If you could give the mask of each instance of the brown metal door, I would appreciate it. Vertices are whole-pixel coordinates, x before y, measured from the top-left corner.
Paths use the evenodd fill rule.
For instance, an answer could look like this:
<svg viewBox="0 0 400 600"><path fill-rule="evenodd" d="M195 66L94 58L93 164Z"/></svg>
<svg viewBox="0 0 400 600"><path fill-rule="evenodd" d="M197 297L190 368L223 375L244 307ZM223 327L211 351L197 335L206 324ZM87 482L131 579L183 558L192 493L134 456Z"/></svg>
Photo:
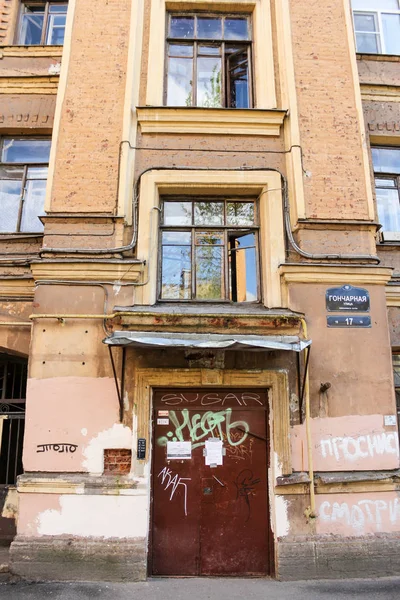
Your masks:
<svg viewBox="0 0 400 600"><path fill-rule="evenodd" d="M152 527L151 554L151 572L155 575L264 575L270 573L268 496L267 489L267 393L259 390L164 390L155 392ZM167 442L190 442L191 458L167 458ZM217 438L223 442L224 454L218 461L223 463L207 465L206 447ZM169 457L176 445L170 444L168 448Z"/></svg>

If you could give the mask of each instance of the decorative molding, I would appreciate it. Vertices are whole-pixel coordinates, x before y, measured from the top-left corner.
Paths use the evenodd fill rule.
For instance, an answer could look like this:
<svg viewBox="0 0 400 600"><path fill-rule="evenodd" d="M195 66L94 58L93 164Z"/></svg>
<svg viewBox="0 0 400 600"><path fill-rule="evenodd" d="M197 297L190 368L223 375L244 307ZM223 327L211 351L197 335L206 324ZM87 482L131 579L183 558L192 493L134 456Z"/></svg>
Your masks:
<svg viewBox="0 0 400 600"><path fill-rule="evenodd" d="M57 94L59 76L34 76L32 77L0 77L0 94Z"/></svg>
<svg viewBox="0 0 400 600"><path fill-rule="evenodd" d="M29 300L32 300L34 296L34 283L33 278L27 278L14 278L0 279L0 299L13 298L17 298Z"/></svg>
<svg viewBox="0 0 400 600"><path fill-rule="evenodd" d="M400 284L398 285L391 285L386 287L386 300L387 306L396 307L400 307Z"/></svg>
<svg viewBox="0 0 400 600"><path fill-rule="evenodd" d="M283 474L288 475L292 472L291 450L289 430L290 426L288 379L286 371L262 370L257 371L245 370L224 370L218 371L218 384L213 376L210 381L207 375L207 370L201 369L137 369L135 373L135 402L137 413L137 436L150 439L150 423L152 387L201 387L207 385L215 387L233 387L237 388L250 386L254 388L258 387L269 388L271 435L273 442L272 451L276 453L278 462ZM138 473L138 463L135 459L135 473Z"/></svg>
<svg viewBox="0 0 400 600"><path fill-rule="evenodd" d="M372 85L374 84L361 84L361 95L363 100L379 101L388 102L400 102L400 86Z"/></svg>
<svg viewBox="0 0 400 600"><path fill-rule="evenodd" d="M61 59L63 51L63 46L20 46L12 45L10 46L6 46L0 47L0 59L7 57L30 58L51 57L49 58Z"/></svg>
<svg viewBox="0 0 400 600"><path fill-rule="evenodd" d="M394 133L400 135L400 122L394 121L383 121L381 122L368 122L368 130L371 132L384 133L388 132L389 133Z"/></svg>
<svg viewBox="0 0 400 600"><path fill-rule="evenodd" d="M31 267L32 274L35 280L59 280L84 281L110 281L110 284L121 281L126 282L139 282L143 271L143 266L140 262L134 261L100 262L81 261L77 262L71 260L67 262L59 261L32 263Z"/></svg>
<svg viewBox="0 0 400 600"><path fill-rule="evenodd" d="M277 311L272 314L268 312L256 314L248 313L227 313L213 312L204 305L204 312L199 314L190 311L190 305L186 305L184 314L172 314L167 309L163 312L146 312L142 311L132 312L114 309L116 316L120 317L122 325L134 330L186 332L223 333L228 329L230 333L237 334L282 335L299 335L301 328L301 316Z"/></svg>
<svg viewBox="0 0 400 600"><path fill-rule="evenodd" d="M278 136L286 114L284 110L231 109L197 108L145 107L137 109L138 119L142 133L160 133L187 134L235 135Z"/></svg>
<svg viewBox="0 0 400 600"><path fill-rule="evenodd" d="M175 169L159 170L155 169L144 173L141 178L141 199L139 207L139 228L137 244L137 258L146 261L158 245L157 226L151 227L151 208L160 206L160 195L183 194L246 194L260 197L259 207L260 229L260 250L262 270L261 283L261 296L266 307L282 307L281 284L278 269L285 259L284 222L282 200L282 185L280 173L272 171L249 171L240 169L231 171L217 170ZM136 300L137 304L152 305L157 301L157 261L149 262L146 267L148 285L143 286Z"/></svg>
<svg viewBox="0 0 400 600"><path fill-rule="evenodd" d="M297 283L330 284L341 283L345 282L351 284L385 285L390 281L392 273L392 269L383 267L363 266L338 265L334 266L324 265L322 266L300 263L297 265L281 265L279 271L283 283Z"/></svg>
<svg viewBox="0 0 400 600"><path fill-rule="evenodd" d="M19 493L52 494L71 494L88 495L101 493L101 495L138 495L137 481L126 477L114 477L110 476L97 478L84 474L76 475L72 474L60 477L50 475L45 477L41 476L29 475L24 474L18 478L17 489Z"/></svg>

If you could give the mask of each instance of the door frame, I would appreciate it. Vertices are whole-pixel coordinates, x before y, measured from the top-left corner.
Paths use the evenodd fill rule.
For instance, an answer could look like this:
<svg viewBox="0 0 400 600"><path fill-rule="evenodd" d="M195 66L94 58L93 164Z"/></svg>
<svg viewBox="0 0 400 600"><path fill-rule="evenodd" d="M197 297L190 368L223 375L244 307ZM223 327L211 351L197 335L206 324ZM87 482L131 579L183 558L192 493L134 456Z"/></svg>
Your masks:
<svg viewBox="0 0 400 600"><path fill-rule="evenodd" d="M269 456L275 460L270 460L269 471L271 475L268 500L270 519L268 526L272 533L270 537L272 547L270 551L272 576L276 562L276 545L274 541L274 533L277 529L274 519L275 512L274 501L274 482L278 475L288 475L292 473L290 438L289 395L288 374L287 370L243 370L191 369L155 369L145 368L135 370L134 382L137 432L137 437L149 440L149 447L145 461L134 458L134 471L138 476L147 474L149 479L148 491L148 549L147 560L151 559L151 512L152 482L151 478L153 449L152 444L153 437L152 424L153 408L152 404L153 388L238 388L268 388L269 402L268 410L269 420L270 445L268 449Z"/></svg>
<svg viewBox="0 0 400 600"><path fill-rule="evenodd" d="M265 392L268 398L268 402L264 410L259 410L260 414L262 411L265 424L265 431L266 437L265 441L266 467L266 516L267 540L269 564L269 571L265 576L270 577L275 575L275 566L274 543L271 519L272 515L271 510L271 483L268 476L270 472L271 465L270 454L271 447L270 442L270 435L271 425L269 416L270 402L270 388L264 388L247 386L245 391L256 390L261 390ZM155 451L156 435L156 431L154 426L157 410L154 406L153 400L154 392L162 390L173 390L182 389L182 391L193 389L189 387L178 387L152 386L151 422L152 429L151 434L150 480L150 491L149 530L148 543L147 566L148 574L153 577L158 577L152 571L153 531L154 499L153 483L155 474L153 470L153 460ZM199 389L205 390L209 389L216 390L242 391L243 388L232 387L226 388L222 386L205 386ZM180 407L206 412L213 409L212 405L202 407L194 403L189 408L188 406ZM232 406L232 411L237 411L249 409L253 411L257 411L257 407ZM179 575L163 575L160 577L186 577ZM180 410L179 406L172 405L170 409ZM207 575L197 574L196 577L209 576ZM214 407L214 410L220 410L222 407ZM251 437L251 431L247 434ZM235 575L226 575L228 576L235 577ZM254 575L249 575L249 577L254 577Z"/></svg>

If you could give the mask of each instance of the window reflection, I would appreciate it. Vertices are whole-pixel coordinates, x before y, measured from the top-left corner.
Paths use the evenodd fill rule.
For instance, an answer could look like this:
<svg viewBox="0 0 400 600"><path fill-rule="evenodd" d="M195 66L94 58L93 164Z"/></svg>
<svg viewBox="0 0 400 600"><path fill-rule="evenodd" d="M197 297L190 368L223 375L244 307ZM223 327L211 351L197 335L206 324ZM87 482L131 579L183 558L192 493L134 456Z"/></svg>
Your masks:
<svg viewBox="0 0 400 600"><path fill-rule="evenodd" d="M233 108L247 108L251 106L250 87L250 20L248 16L234 17L193 15L193 16L170 15L169 22L168 52L166 86L166 102L168 106L196 106L210 108L228 107ZM212 39L212 44L204 42Z"/></svg>
<svg viewBox="0 0 400 600"><path fill-rule="evenodd" d="M258 302L257 220L254 201L240 199L204 200L195 198L182 200L168 199L163 202L162 219L160 270L161 274L161 299L170 300L205 300L214 301L229 300L235 302Z"/></svg>

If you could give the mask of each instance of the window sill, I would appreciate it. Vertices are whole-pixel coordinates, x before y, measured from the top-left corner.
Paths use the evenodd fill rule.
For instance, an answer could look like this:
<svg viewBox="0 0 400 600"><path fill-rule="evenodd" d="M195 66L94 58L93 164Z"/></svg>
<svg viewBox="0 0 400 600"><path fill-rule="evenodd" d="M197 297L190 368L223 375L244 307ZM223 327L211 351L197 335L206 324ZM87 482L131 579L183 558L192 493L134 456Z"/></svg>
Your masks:
<svg viewBox="0 0 400 600"><path fill-rule="evenodd" d="M380 232L380 236L383 243L389 243L400 244L400 232L396 232L388 231L386 232L381 230Z"/></svg>
<svg viewBox="0 0 400 600"><path fill-rule="evenodd" d="M42 230L42 232L18 232L0 233L0 242L5 241L21 241L26 239L30 239L43 238L44 234Z"/></svg>
<svg viewBox="0 0 400 600"><path fill-rule="evenodd" d="M367 60L381 62L400 62L400 57L399 55L377 54L357 53L357 60Z"/></svg>
<svg viewBox="0 0 400 600"><path fill-rule="evenodd" d="M202 134L215 135L276 136L280 136L280 129L287 111L275 109L240 109L206 108L164 107L137 107L138 119L142 133Z"/></svg>
<svg viewBox="0 0 400 600"><path fill-rule="evenodd" d="M63 50L63 46L36 46L38 45L30 46L9 45L7 46L0 46L0 59L4 57L38 58L43 57L61 57Z"/></svg>

